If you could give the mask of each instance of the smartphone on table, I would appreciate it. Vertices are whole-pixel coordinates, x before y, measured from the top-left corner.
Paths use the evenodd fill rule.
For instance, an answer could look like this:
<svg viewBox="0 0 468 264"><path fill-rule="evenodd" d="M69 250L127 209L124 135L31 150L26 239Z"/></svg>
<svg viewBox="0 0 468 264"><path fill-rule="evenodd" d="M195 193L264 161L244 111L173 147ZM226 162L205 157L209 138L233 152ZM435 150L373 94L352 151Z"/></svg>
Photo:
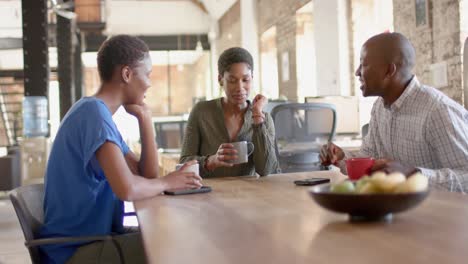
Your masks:
<svg viewBox="0 0 468 264"><path fill-rule="evenodd" d="M203 186L197 189L188 189L170 190L164 191L164 194L169 195L183 195L187 194L204 193L209 192L212 190L210 186Z"/></svg>
<svg viewBox="0 0 468 264"><path fill-rule="evenodd" d="M295 182L293 183L299 186L311 186L325 183L329 183L330 181L330 179L326 178L308 178L310 179L297 180L293 181Z"/></svg>

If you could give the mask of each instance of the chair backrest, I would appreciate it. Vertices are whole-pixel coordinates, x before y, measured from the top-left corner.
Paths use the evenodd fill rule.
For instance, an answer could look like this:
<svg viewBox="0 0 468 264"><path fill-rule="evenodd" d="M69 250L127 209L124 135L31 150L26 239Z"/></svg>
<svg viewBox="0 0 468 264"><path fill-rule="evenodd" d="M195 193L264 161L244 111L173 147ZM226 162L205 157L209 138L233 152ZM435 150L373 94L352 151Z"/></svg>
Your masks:
<svg viewBox="0 0 468 264"><path fill-rule="evenodd" d="M305 102L310 103L325 103L334 105L336 109L337 119L336 134L340 135L357 136L360 132L359 105L359 101L357 96L326 96L324 97L305 97Z"/></svg>
<svg viewBox="0 0 468 264"><path fill-rule="evenodd" d="M280 165L282 172L292 172L316 170L320 169L318 155L319 149L318 145L324 142L332 140L335 136L336 122L336 113L333 105L321 103L286 103L274 107L271 114L275 125L275 149Z"/></svg>
<svg viewBox="0 0 468 264"><path fill-rule="evenodd" d="M289 103L288 101L284 100L269 100L265 106L264 105L263 111L271 114L273 108L279 105Z"/></svg>
<svg viewBox="0 0 468 264"><path fill-rule="evenodd" d="M275 124L276 139L279 141L294 142L310 142L319 139L326 141L330 141L335 137L336 123L336 113L335 108L332 104L318 103L285 103L274 107L271 114Z"/></svg>
<svg viewBox="0 0 468 264"><path fill-rule="evenodd" d="M10 199L13 205L22 229L26 241L30 241L38 237L39 232L44 220L43 210L44 188L44 184L36 184L19 187L10 192ZM27 247L33 263L40 263L40 254L37 247Z"/></svg>

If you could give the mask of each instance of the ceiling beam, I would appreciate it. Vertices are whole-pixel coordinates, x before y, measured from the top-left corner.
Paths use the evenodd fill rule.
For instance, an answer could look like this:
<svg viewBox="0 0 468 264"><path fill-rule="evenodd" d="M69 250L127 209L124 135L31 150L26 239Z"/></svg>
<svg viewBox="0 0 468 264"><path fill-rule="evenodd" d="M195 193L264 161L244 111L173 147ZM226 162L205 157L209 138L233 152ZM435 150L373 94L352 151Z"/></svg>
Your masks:
<svg viewBox="0 0 468 264"><path fill-rule="evenodd" d="M191 2L204 12L204 13L209 14L209 13L204 4L204 3L199 0L190 0Z"/></svg>
<svg viewBox="0 0 468 264"><path fill-rule="evenodd" d="M137 36L141 39L148 45L149 49L154 51L161 50L195 50L198 40L200 41L204 50L210 50L210 46L207 34L203 34L199 35L180 35L158 36ZM89 52L93 52L98 50L101 44L106 40L107 36L103 35L91 34L87 34L85 37L85 51Z"/></svg>
<svg viewBox="0 0 468 264"><path fill-rule="evenodd" d="M0 38L0 50L17 49L21 49L23 46L23 42L22 38Z"/></svg>

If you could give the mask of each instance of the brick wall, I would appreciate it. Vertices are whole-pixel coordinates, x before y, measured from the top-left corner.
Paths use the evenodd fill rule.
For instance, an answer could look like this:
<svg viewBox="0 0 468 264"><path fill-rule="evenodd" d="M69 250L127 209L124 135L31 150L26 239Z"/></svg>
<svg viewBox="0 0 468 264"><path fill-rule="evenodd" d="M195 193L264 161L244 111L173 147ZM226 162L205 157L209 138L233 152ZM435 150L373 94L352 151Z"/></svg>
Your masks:
<svg viewBox="0 0 468 264"><path fill-rule="evenodd" d="M94 95L97 91L99 87L100 83L100 80L98 72L96 67L84 67L83 70L83 76L84 96L90 96Z"/></svg>
<svg viewBox="0 0 468 264"><path fill-rule="evenodd" d="M309 0L257 0L258 33L260 38L261 34L271 27L276 25L277 35L276 42L278 61L278 68L279 94L284 95L291 100L297 100L298 96L297 91L296 56L296 11L304 5L311 1ZM220 36L216 41L218 58L221 52L227 48L241 45L240 1L237 1L219 21ZM289 80L283 82L281 74L282 70L282 54L288 51L289 59Z"/></svg>
<svg viewBox="0 0 468 264"><path fill-rule="evenodd" d="M297 100L298 96L297 91L296 55L296 11L310 1L308 0L257 0L258 14L258 33L260 35L271 27L276 25L277 35L276 43L278 57L279 95L285 95L290 100ZM282 71L282 54L287 51L289 55L289 81L284 82L281 75Z"/></svg>
<svg viewBox="0 0 468 264"><path fill-rule="evenodd" d="M176 65L170 66L171 86L172 87L170 96L171 108L171 115L184 113L188 113L192 106L192 98L196 96L200 97L205 95L204 85L197 82L205 79L205 74L209 74L206 70L206 66L209 61L206 57L202 57L198 62L191 66L185 66L183 71L179 71ZM151 75L152 87L147 91L145 101L151 109L153 116L160 116L169 115L168 69L166 65L155 65ZM89 67L84 69L84 79L85 95L90 96L94 95L99 87L100 83L99 76L96 68Z"/></svg>
<svg viewBox="0 0 468 264"><path fill-rule="evenodd" d="M403 34L409 38L416 50L416 63L415 72L422 83L432 85L432 79L430 69L431 64L442 62L447 62L447 72L448 86L439 89L457 102L462 103L463 92L462 87L462 59L461 54L462 48L460 28L460 5L459 0L442 0L432 1L428 0L428 25L416 26L416 10L414 1L402 0L393 0L394 10L394 23L395 31Z"/></svg>
<svg viewBox="0 0 468 264"><path fill-rule="evenodd" d="M428 24L416 27L415 1L401 0L393 0L394 30L402 33L408 37L415 47L417 54L415 72L423 83L431 85L432 79L430 68L433 63L447 62L447 72L448 86L439 88L443 92L456 101L462 103L463 99L462 80L462 48L467 32L461 31L460 18L460 9L464 1L454 0L440 0L434 1L428 0ZM308 0L258 0L258 23L260 35L272 26L277 25L277 45L280 94L284 94L290 99L297 99L296 55L296 41L295 37L296 25L296 10L309 2ZM282 67L281 62L281 57L284 51L289 52L290 81L283 82L281 78ZM371 5L371 1L362 1L350 0L351 7L355 7L357 3ZM355 65L355 57L351 61L351 72L354 73ZM353 46L353 38L350 38L350 50ZM348 13L350 17L355 15L353 10ZM354 26L350 23L349 29L353 30ZM351 79L355 78L351 74Z"/></svg>
<svg viewBox="0 0 468 264"><path fill-rule="evenodd" d="M219 32L219 36L216 40L217 54L216 58L219 58L219 55L226 49L237 46L241 46L241 34L240 11L240 1L238 1L218 20Z"/></svg>
<svg viewBox="0 0 468 264"><path fill-rule="evenodd" d="M152 82L152 86L147 93L145 101L148 104L152 111L153 115L166 115L168 112L168 105L167 78L167 66L153 66L153 70L151 76ZM98 73L97 68L92 67L84 68L84 91L85 96L90 96L94 95L97 91L100 85L100 81Z"/></svg>
<svg viewBox="0 0 468 264"><path fill-rule="evenodd" d="M205 52L194 64L190 65L185 65L183 72L177 72L178 76L175 78L182 82L177 85L171 85L175 88L171 90L171 97L172 113L176 113L180 114L185 113L189 113L193 105L193 98L206 96L206 85L205 81L207 76L211 76L211 72L207 70L209 66L209 52Z"/></svg>

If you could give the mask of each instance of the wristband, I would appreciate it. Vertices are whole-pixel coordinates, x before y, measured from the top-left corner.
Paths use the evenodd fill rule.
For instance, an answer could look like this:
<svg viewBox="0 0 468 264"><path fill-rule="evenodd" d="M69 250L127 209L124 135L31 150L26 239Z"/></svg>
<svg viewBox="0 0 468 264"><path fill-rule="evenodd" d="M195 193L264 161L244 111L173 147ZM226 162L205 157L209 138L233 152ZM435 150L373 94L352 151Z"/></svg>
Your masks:
<svg viewBox="0 0 468 264"><path fill-rule="evenodd" d="M208 164L208 160L211 155L207 155L205 158L204 166L203 166L206 171L210 171L207 166Z"/></svg>

